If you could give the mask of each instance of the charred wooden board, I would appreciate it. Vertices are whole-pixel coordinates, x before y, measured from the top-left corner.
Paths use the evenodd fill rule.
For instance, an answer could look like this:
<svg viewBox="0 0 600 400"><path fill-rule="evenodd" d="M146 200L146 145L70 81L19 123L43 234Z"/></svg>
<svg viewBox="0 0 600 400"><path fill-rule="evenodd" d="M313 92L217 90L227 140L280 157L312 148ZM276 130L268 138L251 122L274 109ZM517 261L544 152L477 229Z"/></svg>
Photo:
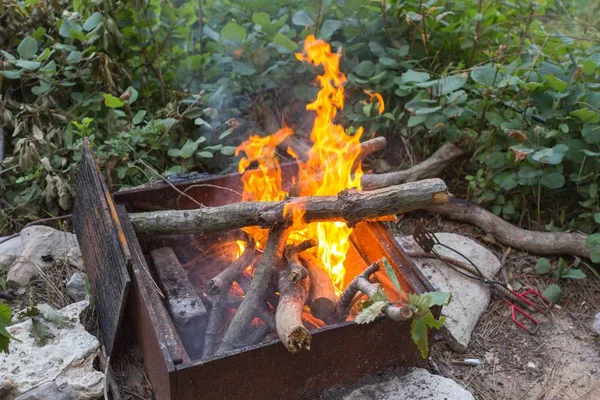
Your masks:
<svg viewBox="0 0 600 400"><path fill-rule="evenodd" d="M77 185L77 192L73 215L74 227L82 253L98 316L101 340L110 356L114 347L130 285L130 279L128 268L131 262L127 244L118 219L114 204L92 155L87 139L84 144L82 157L79 166Z"/></svg>

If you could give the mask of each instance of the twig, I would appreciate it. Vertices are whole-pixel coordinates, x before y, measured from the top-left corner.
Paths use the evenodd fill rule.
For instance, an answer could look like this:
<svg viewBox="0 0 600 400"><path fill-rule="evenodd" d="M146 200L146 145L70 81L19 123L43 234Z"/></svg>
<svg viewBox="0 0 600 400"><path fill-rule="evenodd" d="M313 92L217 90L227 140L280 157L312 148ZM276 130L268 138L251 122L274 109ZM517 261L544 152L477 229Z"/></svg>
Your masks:
<svg viewBox="0 0 600 400"><path fill-rule="evenodd" d="M472 50L469 62L469 65L472 66L473 64L479 40L479 37L481 33L481 18L478 18L476 24L474 41L473 43ZM478 0L478 6L477 15L481 14L483 4L483 0Z"/></svg>
<svg viewBox="0 0 600 400"><path fill-rule="evenodd" d="M348 315L351 303L357 292L360 291L366 294L371 290L365 286L365 281L367 282L371 275L378 271L380 268L379 260L369 266L360 274L355 277L346 288L338 300L336 306L336 310L340 318L345 319Z"/></svg>
<svg viewBox="0 0 600 400"><path fill-rule="evenodd" d="M231 192L237 195L241 198L242 194L239 192L229 188L211 184L195 184L188 187L181 192L176 201L178 208L180 207L179 202L179 201L182 195L183 196L187 195L187 191L193 188L204 187L209 187L223 190Z"/></svg>
<svg viewBox="0 0 600 400"><path fill-rule="evenodd" d="M206 207L204 205L189 195L182 191L174 185L166 178L143 160L138 160L146 167L149 169L158 176L172 188L179 193L180 196L183 196L187 198L194 203L200 208Z"/></svg>

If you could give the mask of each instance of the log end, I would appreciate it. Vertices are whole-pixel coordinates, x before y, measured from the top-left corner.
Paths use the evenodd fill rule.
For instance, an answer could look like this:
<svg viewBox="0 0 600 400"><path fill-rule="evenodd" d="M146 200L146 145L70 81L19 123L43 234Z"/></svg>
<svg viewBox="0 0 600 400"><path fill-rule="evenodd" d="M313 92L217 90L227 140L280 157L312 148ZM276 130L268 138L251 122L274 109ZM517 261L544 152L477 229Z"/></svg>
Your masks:
<svg viewBox="0 0 600 400"><path fill-rule="evenodd" d="M311 340L312 342L312 337L309 331L303 326L297 326L288 334L286 340L285 344L287 349L292 353L296 353L310 350Z"/></svg>
<svg viewBox="0 0 600 400"><path fill-rule="evenodd" d="M449 192L445 191L443 192L438 192L433 194L433 204L438 205L440 205L447 204L452 196Z"/></svg>
<svg viewBox="0 0 600 400"><path fill-rule="evenodd" d="M323 321L329 318L335 311L335 303L329 298L324 297L322 298L318 298L312 301L310 305L310 310L312 315L317 318L323 320Z"/></svg>
<svg viewBox="0 0 600 400"><path fill-rule="evenodd" d="M413 311L410 305L404 305L402 306L389 306L385 311L386 315L391 319L395 321L404 321L410 319L413 315Z"/></svg>

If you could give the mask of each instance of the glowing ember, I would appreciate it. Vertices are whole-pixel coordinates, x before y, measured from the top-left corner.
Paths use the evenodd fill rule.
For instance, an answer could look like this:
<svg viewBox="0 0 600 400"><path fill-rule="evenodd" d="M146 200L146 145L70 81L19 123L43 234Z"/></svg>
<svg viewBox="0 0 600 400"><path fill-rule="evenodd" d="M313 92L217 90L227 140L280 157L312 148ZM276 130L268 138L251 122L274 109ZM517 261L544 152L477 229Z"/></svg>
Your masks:
<svg viewBox="0 0 600 400"><path fill-rule="evenodd" d="M339 70L341 54L331 52L330 44L311 35L305 38L303 54L296 54L297 59L323 68L323 73L316 78L320 88L316 100L306 106L307 110L316 112L316 116L310 138L313 144L307 155L306 161L300 161L290 148L287 152L298 160L299 169L297 178L301 183L299 196L335 196L344 189L353 188L361 189L360 180L363 174L358 157L360 153L360 139L363 132L359 127L354 135L348 135L341 125L334 123L337 112L343 108L345 75ZM293 133L290 128L284 128L273 135L265 137L253 136L236 149L236 155L243 151L246 155L239 163L239 172L243 173L242 180L244 184L243 201L275 201L284 199L288 194L282 189L281 172L275 150L277 146ZM319 246L315 251L323 266L330 276L338 294L342 292L345 272L344 263L350 244L349 239L352 229L341 222L326 222L306 224L302 221L302 212L293 212L294 230L287 241L296 243L307 238L316 238ZM264 230L254 227L246 230L260 245L264 245L267 234ZM383 101L380 95L368 92L371 102L375 97L379 103L379 112L383 112Z"/></svg>

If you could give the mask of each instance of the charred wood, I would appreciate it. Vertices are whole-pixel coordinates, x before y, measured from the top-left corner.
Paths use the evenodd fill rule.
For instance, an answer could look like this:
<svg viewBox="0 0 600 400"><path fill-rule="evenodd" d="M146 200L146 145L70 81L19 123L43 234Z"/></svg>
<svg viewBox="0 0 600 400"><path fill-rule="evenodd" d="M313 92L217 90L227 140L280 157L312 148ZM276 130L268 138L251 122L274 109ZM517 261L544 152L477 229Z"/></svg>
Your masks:
<svg viewBox="0 0 600 400"><path fill-rule="evenodd" d="M255 269L255 272L249 288L245 295L244 299L229 326L226 332L220 347L218 353L226 352L235 348L247 331L251 322L258 310L262 309L264 301L265 293L268 288L278 262L282 261L284 248L289 232L288 226L284 224L278 224L271 229L263 254Z"/></svg>
<svg viewBox="0 0 600 400"><path fill-rule="evenodd" d="M223 292L221 291L228 291L231 285L241 272L250 265L252 265L257 257L257 253L254 248L255 247L248 246L244 251L241 256L237 258L237 259L214 278L207 282L207 293L213 295Z"/></svg>

